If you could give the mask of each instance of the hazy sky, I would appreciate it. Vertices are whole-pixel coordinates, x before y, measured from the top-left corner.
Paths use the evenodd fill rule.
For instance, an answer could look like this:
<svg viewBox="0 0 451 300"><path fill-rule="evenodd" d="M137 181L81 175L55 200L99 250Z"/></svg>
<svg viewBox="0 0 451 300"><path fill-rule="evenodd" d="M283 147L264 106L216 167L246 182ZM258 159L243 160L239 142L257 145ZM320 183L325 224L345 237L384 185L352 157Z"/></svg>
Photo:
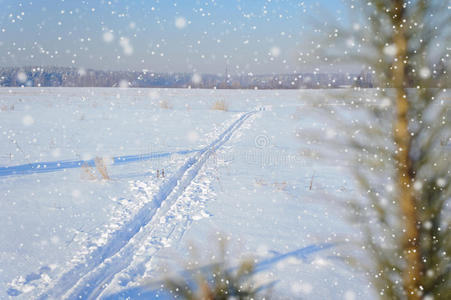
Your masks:
<svg viewBox="0 0 451 300"><path fill-rule="evenodd" d="M325 21L339 17L346 11L340 0L306 0L302 1L286 0L148 0L144 1L120 0L89 0L84 1L70 0L0 0L0 66L56 65L109 70L147 70L159 72L182 72L223 73L227 65L230 73L287 73L306 69L297 60L299 52L309 48L308 38L313 20Z"/></svg>

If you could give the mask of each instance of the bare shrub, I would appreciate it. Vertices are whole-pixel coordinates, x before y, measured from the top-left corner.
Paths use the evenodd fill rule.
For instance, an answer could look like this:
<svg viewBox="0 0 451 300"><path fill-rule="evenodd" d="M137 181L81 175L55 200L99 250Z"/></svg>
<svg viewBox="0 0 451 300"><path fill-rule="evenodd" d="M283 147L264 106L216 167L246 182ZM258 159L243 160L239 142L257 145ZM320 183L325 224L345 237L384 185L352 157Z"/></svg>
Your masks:
<svg viewBox="0 0 451 300"><path fill-rule="evenodd" d="M212 107L213 110L228 111L228 107L227 103L223 100L219 100L215 102Z"/></svg>
<svg viewBox="0 0 451 300"><path fill-rule="evenodd" d="M15 109L15 108L14 104L13 104L9 106L7 105L2 105L0 109L0 110L5 112L8 111L14 111Z"/></svg>
<svg viewBox="0 0 451 300"><path fill-rule="evenodd" d="M159 107L163 109L172 109L172 105L171 105L165 100L161 100L159 103Z"/></svg>
<svg viewBox="0 0 451 300"><path fill-rule="evenodd" d="M106 166L103 158L99 157L96 157L94 160L96 168L99 173L102 177L103 179L108 180L110 179L109 175L108 175Z"/></svg>
<svg viewBox="0 0 451 300"><path fill-rule="evenodd" d="M85 162L82 166L81 168L82 170L80 177L83 180L96 180L96 177L95 172L91 166Z"/></svg>

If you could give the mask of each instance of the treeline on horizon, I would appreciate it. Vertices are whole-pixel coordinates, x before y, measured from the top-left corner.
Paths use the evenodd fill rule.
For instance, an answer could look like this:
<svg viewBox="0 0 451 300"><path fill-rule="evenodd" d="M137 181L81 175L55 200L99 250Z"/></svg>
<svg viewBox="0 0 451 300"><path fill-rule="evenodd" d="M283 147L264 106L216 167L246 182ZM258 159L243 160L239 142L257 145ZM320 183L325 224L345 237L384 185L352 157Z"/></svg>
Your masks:
<svg viewBox="0 0 451 300"><path fill-rule="evenodd" d="M368 88L373 87L373 78L370 73L351 74L337 73L306 73L255 75L247 75L239 76L226 74L222 75L207 74L197 75L190 73L159 73L144 71L107 71L88 69L81 69L65 67L0 67L0 87L129 87L182 88L189 88L246 89L305 89L340 88L354 86Z"/></svg>
<svg viewBox="0 0 451 300"><path fill-rule="evenodd" d="M220 75L208 74L196 75L192 73L158 73L146 71L107 71L88 69L81 69L65 67L0 67L0 87L133 87L144 88L148 87L159 88L186 88L249 89L308 89L347 88L351 87L370 88L377 87L375 75L363 71L359 74L345 73L304 73L282 74L252 75ZM434 77L447 73L445 65L434 71L431 80L431 88L450 88L449 84L442 86L434 81ZM408 87L415 87L413 83Z"/></svg>

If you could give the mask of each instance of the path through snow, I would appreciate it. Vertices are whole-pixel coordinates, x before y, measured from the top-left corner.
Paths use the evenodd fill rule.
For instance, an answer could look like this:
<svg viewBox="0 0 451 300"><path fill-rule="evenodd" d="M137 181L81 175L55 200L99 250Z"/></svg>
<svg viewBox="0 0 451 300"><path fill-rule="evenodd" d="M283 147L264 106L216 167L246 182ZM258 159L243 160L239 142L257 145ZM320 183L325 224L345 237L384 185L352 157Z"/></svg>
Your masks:
<svg viewBox="0 0 451 300"><path fill-rule="evenodd" d="M85 261L80 262L61 276L48 290L41 294L40 299L56 298L79 299L92 299L100 295L117 273L131 265L135 255L152 234L156 224L164 217L168 211L193 180L211 155L219 148L228 141L235 131L251 116L257 112L252 111L244 114L228 128L212 143L187 160L183 166L170 178L162 184L158 192L153 196L153 200L142 207L135 217L115 232L105 244L99 247L87 256Z"/></svg>

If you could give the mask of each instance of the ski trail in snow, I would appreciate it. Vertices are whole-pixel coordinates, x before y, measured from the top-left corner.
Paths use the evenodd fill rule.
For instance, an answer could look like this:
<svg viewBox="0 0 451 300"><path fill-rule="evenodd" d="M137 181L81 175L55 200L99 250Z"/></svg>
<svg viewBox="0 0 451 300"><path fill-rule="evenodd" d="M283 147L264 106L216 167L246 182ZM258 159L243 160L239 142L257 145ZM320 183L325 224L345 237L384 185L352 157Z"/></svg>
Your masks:
<svg viewBox="0 0 451 300"><path fill-rule="evenodd" d="M166 213L156 215L146 230L149 230L145 238L141 243L141 247L134 253L132 261L128 266L116 274L108 285L97 298L104 298L105 296L123 289L130 285L135 285L144 277L149 277L150 273L154 272L154 264L153 259L158 252L163 248L173 245L178 245L185 232L189 229L190 224L195 220L205 218L210 216L205 210L205 205L208 200L216 194L210 187L216 177L215 170L204 165L196 177L185 190L176 200L170 209Z"/></svg>
<svg viewBox="0 0 451 300"><path fill-rule="evenodd" d="M80 168L85 165L94 167L95 163L94 158L90 160L68 160L48 162L40 162L14 166L0 167L0 177L4 176L19 175L24 175L38 173L44 173L60 171L73 168ZM143 154L112 157L112 165L118 165L140 161L150 160L160 158L167 157L176 154L185 155L201 151L202 150L179 150L181 151L167 152L156 152Z"/></svg>
<svg viewBox="0 0 451 300"><path fill-rule="evenodd" d="M257 112L253 111L244 114L222 133L216 140L187 160L181 168L161 186L158 192L153 197L152 201L143 206L133 218L112 234L110 239L103 245L97 248L85 258L85 261L79 263L65 273L46 291L40 295L39 299L57 298L62 299L95 299L118 272L130 265L135 253L139 250L152 228L151 222L156 214L163 216L191 183L207 160L215 151L228 141L234 132L252 115Z"/></svg>

